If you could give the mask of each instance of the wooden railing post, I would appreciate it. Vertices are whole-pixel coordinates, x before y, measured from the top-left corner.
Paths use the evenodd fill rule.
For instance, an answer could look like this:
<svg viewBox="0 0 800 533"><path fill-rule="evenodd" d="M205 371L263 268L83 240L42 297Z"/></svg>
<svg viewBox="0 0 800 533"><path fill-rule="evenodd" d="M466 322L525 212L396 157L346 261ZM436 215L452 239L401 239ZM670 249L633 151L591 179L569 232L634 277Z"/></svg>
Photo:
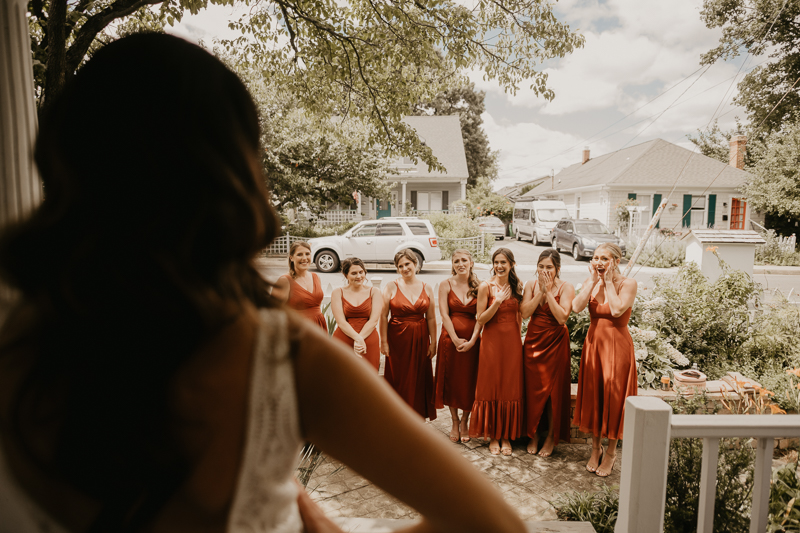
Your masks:
<svg viewBox="0 0 800 533"><path fill-rule="evenodd" d="M652 397L629 397L625 404L623 455L618 518L616 524L615 533L661 533L663 529L666 489L666 482L670 440L670 424L672 409L662 400Z"/></svg>

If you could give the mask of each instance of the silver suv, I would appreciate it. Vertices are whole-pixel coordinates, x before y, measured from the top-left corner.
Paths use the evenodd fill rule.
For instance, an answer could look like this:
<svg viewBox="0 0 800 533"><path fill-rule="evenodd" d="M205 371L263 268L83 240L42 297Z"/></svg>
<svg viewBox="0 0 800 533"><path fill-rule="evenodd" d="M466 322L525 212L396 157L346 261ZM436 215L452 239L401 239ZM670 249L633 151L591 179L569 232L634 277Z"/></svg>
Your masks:
<svg viewBox="0 0 800 533"><path fill-rule="evenodd" d="M424 261L437 261L441 259L441 251L438 245L438 238L430 221L415 217L392 217L360 222L342 235L315 238L310 240L312 256L318 269L323 272L332 272L338 269L341 260L352 257L358 257L366 263L379 263L392 265L396 253L407 248L413 250L418 259L419 270L421 270Z"/></svg>
<svg viewBox="0 0 800 533"><path fill-rule="evenodd" d="M559 221L551 232L550 240L553 248L570 251L576 261L586 257L591 257L599 244L607 242L619 245L624 255L626 251L625 243L610 231L606 226L596 219L581 219L577 220L565 218Z"/></svg>

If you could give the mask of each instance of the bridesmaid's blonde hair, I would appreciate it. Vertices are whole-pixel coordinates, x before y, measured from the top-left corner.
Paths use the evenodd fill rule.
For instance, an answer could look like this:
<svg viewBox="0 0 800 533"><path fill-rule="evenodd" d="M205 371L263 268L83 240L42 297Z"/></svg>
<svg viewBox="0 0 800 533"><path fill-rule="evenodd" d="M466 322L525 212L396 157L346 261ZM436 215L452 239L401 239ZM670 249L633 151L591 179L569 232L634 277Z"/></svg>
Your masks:
<svg viewBox="0 0 800 533"><path fill-rule="evenodd" d="M288 259L289 267L290 274L293 279L296 278L296 272L294 264L292 257L298 248L303 247L311 251L311 246L308 242L304 241L294 241L291 245L289 251L289 255Z"/></svg>
<svg viewBox="0 0 800 533"><path fill-rule="evenodd" d="M615 243L605 242L597 246L595 252L600 249L606 249L617 262L616 270L621 273L619 267L619 263L623 256L621 248Z"/></svg>
<svg viewBox="0 0 800 533"><path fill-rule="evenodd" d="M468 281L469 290L467 294L468 296L477 297L480 282L473 270L474 264L474 260L470 251L462 248L460 249L456 249L451 255L451 264L452 266L452 261L456 254L464 254L468 256L472 264L470 265ZM453 266L451 270L452 275L455 276L456 272Z"/></svg>

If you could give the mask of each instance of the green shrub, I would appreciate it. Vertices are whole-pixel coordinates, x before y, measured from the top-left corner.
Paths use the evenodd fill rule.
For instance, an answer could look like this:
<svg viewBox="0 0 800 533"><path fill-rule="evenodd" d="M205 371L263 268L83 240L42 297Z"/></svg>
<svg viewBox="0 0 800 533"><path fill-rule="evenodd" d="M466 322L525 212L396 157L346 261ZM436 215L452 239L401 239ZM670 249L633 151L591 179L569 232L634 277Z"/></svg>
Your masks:
<svg viewBox="0 0 800 533"><path fill-rule="evenodd" d="M798 460L774 471L771 482L768 525L766 533L784 533L800 531L800 478L798 478Z"/></svg>
<svg viewBox="0 0 800 533"><path fill-rule="evenodd" d="M667 268L679 266L683 264L685 260L686 244L680 241L663 240L659 243L646 245L642 252L637 260L637 264L650 267L659 268ZM627 250L631 254L633 250Z"/></svg>
<svg viewBox="0 0 800 533"><path fill-rule="evenodd" d="M618 490L605 486L598 492L576 492L559 494L555 501L549 502L555 509L559 520L568 521L590 522L597 533L613 533L618 514L619 500Z"/></svg>
<svg viewBox="0 0 800 533"><path fill-rule="evenodd" d="M443 260L449 260L454 250L458 248L467 248L472 252L473 260L478 263L488 263L491 256L490 252L494 242L494 236L490 234L481 232L480 228L474 220L464 214L454 214L433 213L423 216L432 222L438 236ZM483 236L483 254L476 245L471 246L452 240L472 237Z"/></svg>
<svg viewBox="0 0 800 533"><path fill-rule="evenodd" d="M307 239L335 235L340 235L356 225L359 222L348 222L333 226L314 225L307 223L297 223L286 227L283 233L293 236L307 238Z"/></svg>
<svg viewBox="0 0 800 533"><path fill-rule="evenodd" d="M763 233L762 236L767 242L763 245L757 245L755 251L755 260L756 264L767 264L787 266L800 266L800 253L794 250L788 251L780 245L779 238L774 230L770 229Z"/></svg>

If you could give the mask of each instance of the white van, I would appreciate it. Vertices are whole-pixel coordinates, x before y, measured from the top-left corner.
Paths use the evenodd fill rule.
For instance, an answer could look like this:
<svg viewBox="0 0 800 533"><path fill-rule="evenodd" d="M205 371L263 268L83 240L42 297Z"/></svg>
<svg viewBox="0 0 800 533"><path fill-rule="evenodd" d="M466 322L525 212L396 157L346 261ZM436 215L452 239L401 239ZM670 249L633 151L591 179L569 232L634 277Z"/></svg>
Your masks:
<svg viewBox="0 0 800 533"><path fill-rule="evenodd" d="M560 219L570 217L569 213L564 202L557 200L529 200L515 202L514 208L513 221L515 236L517 240L529 240L535 245L541 244L549 245L550 231Z"/></svg>

